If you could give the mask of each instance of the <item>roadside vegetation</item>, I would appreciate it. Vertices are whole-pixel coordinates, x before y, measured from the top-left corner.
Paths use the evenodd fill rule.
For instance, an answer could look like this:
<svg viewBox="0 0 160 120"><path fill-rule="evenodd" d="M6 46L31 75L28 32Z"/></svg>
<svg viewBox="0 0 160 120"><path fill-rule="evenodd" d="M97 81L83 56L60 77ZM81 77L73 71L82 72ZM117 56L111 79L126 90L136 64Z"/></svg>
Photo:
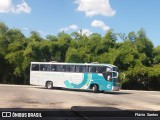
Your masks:
<svg viewBox="0 0 160 120"><path fill-rule="evenodd" d="M108 63L113 64L119 67L120 74L119 79L123 89L127 89L160 90L160 45L155 48L152 42L147 36L144 29L140 29L138 32L131 31L128 35L119 33L114 33L114 31L110 30L103 36L99 35L101 34L94 33L89 36L83 35L82 32L74 32L70 34L64 33L66 32L61 32L55 36L51 35L46 36L46 39L42 38L38 32L34 31L31 32L29 37L24 36L22 32L18 29L14 28L10 29L5 24L0 22L0 83L15 84L29 84L29 75L30 63L33 61L48 61L46 62L53 61L65 62L92 63L90 62ZM119 38L122 42L118 42Z"/></svg>

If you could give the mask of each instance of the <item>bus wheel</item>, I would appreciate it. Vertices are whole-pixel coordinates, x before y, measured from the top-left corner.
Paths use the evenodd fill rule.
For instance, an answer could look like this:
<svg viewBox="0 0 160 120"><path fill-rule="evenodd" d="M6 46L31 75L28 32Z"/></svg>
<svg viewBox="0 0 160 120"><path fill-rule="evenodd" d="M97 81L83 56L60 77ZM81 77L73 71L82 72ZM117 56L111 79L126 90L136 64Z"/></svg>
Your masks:
<svg viewBox="0 0 160 120"><path fill-rule="evenodd" d="M93 85L92 87L92 91L95 92L99 91L98 90L98 86L97 85Z"/></svg>
<svg viewBox="0 0 160 120"><path fill-rule="evenodd" d="M48 82L47 81L46 86L48 89L52 89L53 87L53 82Z"/></svg>

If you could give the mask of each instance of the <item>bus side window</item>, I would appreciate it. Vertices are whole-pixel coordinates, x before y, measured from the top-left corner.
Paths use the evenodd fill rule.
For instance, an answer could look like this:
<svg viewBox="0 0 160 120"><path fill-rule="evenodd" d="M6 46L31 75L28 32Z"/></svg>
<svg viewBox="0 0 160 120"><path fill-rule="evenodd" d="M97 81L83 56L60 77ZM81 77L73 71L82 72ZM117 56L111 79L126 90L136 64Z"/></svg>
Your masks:
<svg viewBox="0 0 160 120"><path fill-rule="evenodd" d="M50 71L51 69L51 65L49 64L45 64L45 69L46 71Z"/></svg>
<svg viewBox="0 0 160 120"><path fill-rule="evenodd" d="M87 72L87 66L75 66L75 72L79 72L83 73Z"/></svg>
<svg viewBox="0 0 160 120"><path fill-rule="evenodd" d="M83 66L82 69L83 72L88 72L88 67L87 66Z"/></svg>
<svg viewBox="0 0 160 120"><path fill-rule="evenodd" d="M74 65L70 65L70 72L74 72L75 70L75 66Z"/></svg>
<svg viewBox="0 0 160 120"><path fill-rule="evenodd" d="M56 65L56 70L54 70L60 72L63 71L63 66L61 65Z"/></svg>
<svg viewBox="0 0 160 120"><path fill-rule="evenodd" d="M113 70L109 67L105 66L104 65L100 71L100 73L103 73L109 71Z"/></svg>
<svg viewBox="0 0 160 120"><path fill-rule="evenodd" d="M39 64L32 64L32 71L39 71Z"/></svg>
<svg viewBox="0 0 160 120"><path fill-rule="evenodd" d="M96 70L96 66L89 66L89 72L92 73L96 73L97 71Z"/></svg>
<svg viewBox="0 0 160 120"><path fill-rule="evenodd" d="M40 64L40 71L45 71L45 64Z"/></svg>
<svg viewBox="0 0 160 120"><path fill-rule="evenodd" d="M96 72L99 73L101 73L101 71L103 67L104 66L97 66L96 68Z"/></svg>
<svg viewBox="0 0 160 120"><path fill-rule="evenodd" d="M56 71L56 65L53 65L52 63L51 67L51 71Z"/></svg>
<svg viewBox="0 0 160 120"><path fill-rule="evenodd" d="M61 72L63 70L63 66L62 65L58 65L52 64L51 67L51 71Z"/></svg>
<svg viewBox="0 0 160 120"><path fill-rule="evenodd" d="M50 71L50 68L51 70L50 64L40 64L40 71Z"/></svg>
<svg viewBox="0 0 160 120"><path fill-rule="evenodd" d="M74 72L74 66L72 65L63 65L63 71L66 72Z"/></svg>
<svg viewBox="0 0 160 120"><path fill-rule="evenodd" d="M67 66L65 65L63 65L63 72L67 72Z"/></svg>
<svg viewBox="0 0 160 120"><path fill-rule="evenodd" d="M80 70L79 71L79 66L75 66L75 72L79 72Z"/></svg>

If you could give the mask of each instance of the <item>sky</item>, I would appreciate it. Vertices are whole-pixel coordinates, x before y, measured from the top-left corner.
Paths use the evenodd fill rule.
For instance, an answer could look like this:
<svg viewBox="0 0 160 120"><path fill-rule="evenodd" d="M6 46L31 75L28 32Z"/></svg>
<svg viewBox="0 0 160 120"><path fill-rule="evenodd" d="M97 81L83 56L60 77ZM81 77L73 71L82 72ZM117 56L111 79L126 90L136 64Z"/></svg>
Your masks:
<svg viewBox="0 0 160 120"><path fill-rule="evenodd" d="M60 31L65 31L66 33L77 32L81 30L84 34L89 35L93 33L100 33L103 37L108 30L112 29L116 33L124 33L127 35L129 32L134 31L136 32L142 28L145 30L148 37L153 43L155 47L156 46L160 45L160 35L159 31L160 27L160 0L0 0L0 22L4 22L9 28L17 28L21 30L26 36L29 36L31 31L37 31L43 38L47 35L57 35Z"/></svg>

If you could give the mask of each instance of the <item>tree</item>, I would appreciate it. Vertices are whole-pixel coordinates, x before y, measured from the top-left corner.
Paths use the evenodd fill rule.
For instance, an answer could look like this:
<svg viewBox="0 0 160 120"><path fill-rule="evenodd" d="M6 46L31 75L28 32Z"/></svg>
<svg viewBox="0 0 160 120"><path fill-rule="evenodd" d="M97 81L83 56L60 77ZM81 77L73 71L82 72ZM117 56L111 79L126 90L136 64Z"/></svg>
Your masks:
<svg viewBox="0 0 160 120"><path fill-rule="evenodd" d="M73 48L69 48L67 51L66 56L66 60L64 61L72 63L77 63L82 62L81 59L81 58L77 50Z"/></svg>
<svg viewBox="0 0 160 120"><path fill-rule="evenodd" d="M132 45L131 41L125 41L122 46L117 50L119 50L119 54L118 54L114 63L116 65L120 68L119 69L123 70L121 71L127 70L130 68L128 67L133 67L134 63L133 65L135 59L136 59L137 52L131 47Z"/></svg>
<svg viewBox="0 0 160 120"><path fill-rule="evenodd" d="M160 46L156 46L158 47L154 48L154 60L153 58L154 64L160 64Z"/></svg>
<svg viewBox="0 0 160 120"><path fill-rule="evenodd" d="M54 42L57 42L58 40L56 36L52 35L48 35L46 36L47 40Z"/></svg>
<svg viewBox="0 0 160 120"><path fill-rule="evenodd" d="M98 51L98 49L101 44L100 44L102 40L102 36L100 34L94 33L90 35L89 38L89 45L86 46L91 49L89 50L96 55L97 55Z"/></svg>
<svg viewBox="0 0 160 120"><path fill-rule="evenodd" d="M130 32L128 35L128 39L132 42L134 43L136 39L136 35L134 31Z"/></svg>
<svg viewBox="0 0 160 120"><path fill-rule="evenodd" d="M1 45L0 50L1 52L6 53L6 50L8 46L9 42L7 39L7 35L6 35L9 28L4 24L5 23L0 22L0 47Z"/></svg>
<svg viewBox="0 0 160 120"><path fill-rule="evenodd" d="M123 33L117 33L117 34L121 40L125 42L127 39L127 37L125 33L121 34Z"/></svg>
<svg viewBox="0 0 160 120"><path fill-rule="evenodd" d="M144 30L145 29L140 29L137 34L137 36L135 42L136 47L139 53L145 53L148 58L147 59L143 64L147 66L151 66L151 65L153 62L153 49L154 47L152 42L148 39Z"/></svg>
<svg viewBox="0 0 160 120"><path fill-rule="evenodd" d="M0 36L4 35L7 31L9 29L4 23L0 22Z"/></svg>
<svg viewBox="0 0 160 120"><path fill-rule="evenodd" d="M29 40L30 39L33 41L37 42L41 42L43 39L38 32L34 31L31 31L30 34Z"/></svg>
<svg viewBox="0 0 160 120"><path fill-rule="evenodd" d="M97 45L97 51L96 49L97 53L98 54L103 54L104 52L108 52L109 48L113 48L115 45L117 38L116 34L113 33L113 30L109 30L106 34L102 39L100 44L99 45L98 47Z"/></svg>
<svg viewBox="0 0 160 120"><path fill-rule="evenodd" d="M81 40L83 37L82 32L78 33L80 32L73 32L72 31L71 36L74 40Z"/></svg>

